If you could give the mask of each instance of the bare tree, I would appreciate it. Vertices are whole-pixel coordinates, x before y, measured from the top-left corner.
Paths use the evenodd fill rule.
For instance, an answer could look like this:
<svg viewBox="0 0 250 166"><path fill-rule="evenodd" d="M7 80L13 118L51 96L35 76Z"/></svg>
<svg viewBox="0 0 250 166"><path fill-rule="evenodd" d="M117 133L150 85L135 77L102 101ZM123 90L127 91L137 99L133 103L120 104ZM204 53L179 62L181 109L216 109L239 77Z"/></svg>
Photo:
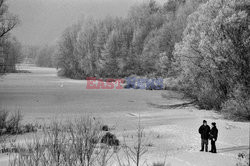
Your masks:
<svg viewBox="0 0 250 166"><path fill-rule="evenodd" d="M18 26L19 20L17 16L12 14L8 12L8 7L5 2L7 1L5 0L0 0L0 38L1 38L7 34L9 32L15 27L16 27L17 24Z"/></svg>
<svg viewBox="0 0 250 166"><path fill-rule="evenodd" d="M116 155L118 162L120 166L128 165L132 165L134 164L137 166L144 165L146 161L145 160L142 164L142 156L146 154L148 152L147 141L145 138L145 133L143 128L141 125L140 116L138 122L138 127L136 131L136 139L133 145L129 146L125 137L124 138L124 143L123 148L122 148L124 152L124 156L126 164L124 163L124 159L121 159L119 155Z"/></svg>

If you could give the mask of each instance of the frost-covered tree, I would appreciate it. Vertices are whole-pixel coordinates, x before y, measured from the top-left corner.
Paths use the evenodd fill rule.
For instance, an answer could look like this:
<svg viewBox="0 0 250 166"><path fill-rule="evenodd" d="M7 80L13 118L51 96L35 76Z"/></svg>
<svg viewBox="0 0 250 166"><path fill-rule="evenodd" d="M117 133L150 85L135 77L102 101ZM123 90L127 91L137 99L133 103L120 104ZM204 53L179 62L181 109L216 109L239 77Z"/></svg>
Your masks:
<svg viewBox="0 0 250 166"><path fill-rule="evenodd" d="M199 102L201 107L210 109L211 108L220 109L222 105L230 96L236 86L241 85L245 87L249 86L250 77L249 73L250 69L250 59L249 52L250 48L249 5L249 1L241 0L211 0L202 6L188 18L187 26L184 32L183 41L176 45L175 53L175 57L180 65L181 70L181 74L183 78L183 85Z"/></svg>

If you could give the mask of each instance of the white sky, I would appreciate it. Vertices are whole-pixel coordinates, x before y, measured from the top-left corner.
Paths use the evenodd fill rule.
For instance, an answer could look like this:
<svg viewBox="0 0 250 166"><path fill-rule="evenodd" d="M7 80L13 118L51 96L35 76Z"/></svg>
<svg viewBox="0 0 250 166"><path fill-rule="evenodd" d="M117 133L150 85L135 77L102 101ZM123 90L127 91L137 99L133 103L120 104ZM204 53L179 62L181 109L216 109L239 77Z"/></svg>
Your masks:
<svg viewBox="0 0 250 166"><path fill-rule="evenodd" d="M9 7L9 11L20 16L21 23L12 33L20 41L25 45L35 45L54 44L61 34L65 28L74 23L83 15L86 16L93 16L99 18L107 16L105 15L118 16L126 16L129 8L133 5L137 3L146 0L8 0Z"/></svg>

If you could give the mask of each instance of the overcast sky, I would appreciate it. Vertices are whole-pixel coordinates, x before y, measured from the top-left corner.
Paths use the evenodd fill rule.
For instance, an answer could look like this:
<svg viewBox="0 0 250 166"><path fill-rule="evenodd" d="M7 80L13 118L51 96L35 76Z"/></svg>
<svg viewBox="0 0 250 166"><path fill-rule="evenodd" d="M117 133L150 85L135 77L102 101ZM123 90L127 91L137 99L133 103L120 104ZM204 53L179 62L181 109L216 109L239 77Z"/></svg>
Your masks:
<svg viewBox="0 0 250 166"><path fill-rule="evenodd" d="M35 45L54 44L61 34L65 28L74 23L83 15L85 16L104 17L107 15L116 16L126 16L129 8L136 3L142 2L146 0L8 0L9 7L9 11L20 16L21 23L12 33L25 45Z"/></svg>

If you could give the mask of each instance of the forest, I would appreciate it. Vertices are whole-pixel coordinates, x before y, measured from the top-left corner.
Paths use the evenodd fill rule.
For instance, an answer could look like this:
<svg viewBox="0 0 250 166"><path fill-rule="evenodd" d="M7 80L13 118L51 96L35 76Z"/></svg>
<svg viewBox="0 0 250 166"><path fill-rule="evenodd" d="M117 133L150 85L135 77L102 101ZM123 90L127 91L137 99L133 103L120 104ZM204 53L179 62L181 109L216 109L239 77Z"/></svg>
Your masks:
<svg viewBox="0 0 250 166"><path fill-rule="evenodd" d="M139 77L156 78L171 78L171 88L184 92L187 96L193 99L200 108L205 109L214 109L223 112L230 117L236 117L242 119L250 119L250 27L250 4L249 0L169 0L162 4L154 0L150 0L141 4L136 5L131 8L126 16L122 17L112 17L108 16L102 19L97 19L90 17L84 17L74 24L69 26L62 35L56 46L45 46L42 48L36 48L32 47L23 49L20 59L30 59L39 66L50 67L55 67L59 69L59 74L73 79L86 79L87 77L106 78L125 78L134 75ZM1 38L2 47L8 48L12 47L16 49L3 49L10 52L5 54L5 63L10 63L14 64L18 62L15 57L11 62L7 60L10 55L16 57L16 53L20 51L21 47L16 40L6 36ZM2 6L2 11L6 11Z"/></svg>
<svg viewBox="0 0 250 166"><path fill-rule="evenodd" d="M85 18L66 29L59 42L56 63L61 70L61 74L67 77L78 79L85 79L86 77L109 78L123 78L133 75L151 77L173 78L176 88L183 92L196 101L200 108L205 109L214 109L222 111L231 116L250 119L250 83L250 28L249 24L250 20L250 1L242 0L170 0L162 5L152 0L147 3L135 6L131 8L127 16L123 18L116 18L106 17L105 19L99 20L92 18Z"/></svg>

